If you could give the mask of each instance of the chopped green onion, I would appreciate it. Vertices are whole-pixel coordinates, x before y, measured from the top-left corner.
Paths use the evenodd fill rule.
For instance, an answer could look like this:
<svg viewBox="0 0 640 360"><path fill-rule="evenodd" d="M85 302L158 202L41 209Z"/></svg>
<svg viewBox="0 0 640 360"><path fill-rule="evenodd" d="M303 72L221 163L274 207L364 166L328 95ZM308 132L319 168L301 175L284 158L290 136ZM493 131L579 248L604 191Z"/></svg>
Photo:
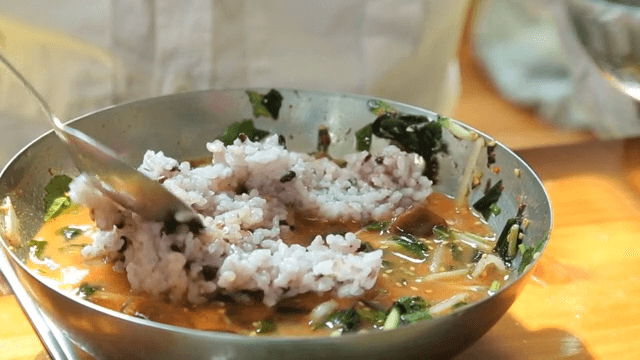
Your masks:
<svg viewBox="0 0 640 360"><path fill-rule="evenodd" d="M471 141L475 139L474 134L452 120L448 118L444 117L440 117L438 120L442 126L451 132L456 138L461 139L469 140Z"/></svg>
<svg viewBox="0 0 640 360"><path fill-rule="evenodd" d="M491 285L489 290L492 292L495 292L499 290L500 288L500 282L498 280L494 280Z"/></svg>
<svg viewBox="0 0 640 360"><path fill-rule="evenodd" d="M447 240L451 239L452 235L450 230L445 227L439 226L434 226L432 230L437 239L446 240Z"/></svg>
<svg viewBox="0 0 640 360"><path fill-rule="evenodd" d="M276 325L275 321L271 320L262 320L253 324L256 329L256 333L261 334L263 334L275 331L276 327Z"/></svg>
<svg viewBox="0 0 640 360"><path fill-rule="evenodd" d="M496 205L505 187L502 184L502 180L500 180L487 191L485 195L473 204L473 208L480 212L486 220L491 214L498 215L502 210Z"/></svg>
<svg viewBox="0 0 640 360"><path fill-rule="evenodd" d="M370 110L372 113L378 116L382 115L386 113L397 113L397 111L392 107L383 101L381 100L369 100L368 105L369 103Z"/></svg>
<svg viewBox="0 0 640 360"><path fill-rule="evenodd" d="M384 221L380 222L374 222L367 225L366 230L369 231L382 231L386 230L389 226L390 225L390 221Z"/></svg>
<svg viewBox="0 0 640 360"><path fill-rule="evenodd" d="M383 326L383 329L387 330L391 330L396 328L399 326L400 322L400 311L398 307L394 306L391 310L386 319Z"/></svg>
<svg viewBox="0 0 640 360"><path fill-rule="evenodd" d="M519 245L519 249L522 255L522 259L518 269L518 273L522 274L524 271L541 251L544 246L546 240L548 235L538 241L538 243L534 246L529 247L524 244Z"/></svg>

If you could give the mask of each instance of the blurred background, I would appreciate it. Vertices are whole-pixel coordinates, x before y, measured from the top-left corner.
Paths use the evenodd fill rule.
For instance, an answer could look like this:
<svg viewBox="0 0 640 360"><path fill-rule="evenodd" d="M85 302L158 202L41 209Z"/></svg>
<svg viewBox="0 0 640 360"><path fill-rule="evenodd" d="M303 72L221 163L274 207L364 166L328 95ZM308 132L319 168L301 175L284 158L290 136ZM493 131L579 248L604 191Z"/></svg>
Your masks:
<svg viewBox="0 0 640 360"><path fill-rule="evenodd" d="M593 16L607 18L608 24L604 35L616 38L617 48L604 51L627 51L628 43L640 43L639 14L617 8L613 16L606 1L514 0L331 0L317 1L277 0L189 0L185 1L145 0L73 0L45 1L3 0L0 4L0 49L45 97L63 121L117 103L152 96L201 89L253 86L302 88L374 95L420 106L460 120L485 131L515 149L585 141L597 138L633 137L639 135L638 102L606 79L578 40L597 39L600 33L584 27L597 23ZM4 68L0 74L0 161L3 165L19 148L50 128L34 102ZM574 15L588 19L576 37ZM591 16L585 2L593 5L599 13ZM618 24L627 26L619 37ZM576 13L575 4L583 6Z"/></svg>

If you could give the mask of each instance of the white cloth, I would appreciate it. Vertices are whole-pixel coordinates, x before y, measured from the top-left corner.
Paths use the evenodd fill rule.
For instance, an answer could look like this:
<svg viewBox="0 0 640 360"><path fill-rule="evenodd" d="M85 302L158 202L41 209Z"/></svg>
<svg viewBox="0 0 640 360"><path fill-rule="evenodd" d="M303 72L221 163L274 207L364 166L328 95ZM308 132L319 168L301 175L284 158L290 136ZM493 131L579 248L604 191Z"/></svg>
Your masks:
<svg viewBox="0 0 640 360"><path fill-rule="evenodd" d="M164 0L67 0L38 2L18 0L2 0L0 4L0 29L6 36L5 52L46 97L60 117L68 119L110 104L138 98L198 89L240 87L284 87L368 94L406 102L444 113L451 112L458 94L459 79L456 52L469 0L440 1L436 0L197 0L174 1ZM38 110L28 98L21 96L5 102L1 100L8 93L20 93L15 85L5 85L5 71L0 79L0 112L18 113L23 118L35 118Z"/></svg>
<svg viewBox="0 0 640 360"><path fill-rule="evenodd" d="M537 107L540 114L556 124L593 130L602 138L640 136L640 121L636 100L620 91L607 81L577 40L565 6L571 2L564 0L483 0L478 10L474 27L474 46L478 57L482 62L502 95L514 102ZM617 34L623 40L625 32L621 31ZM590 1L583 1L586 7Z"/></svg>

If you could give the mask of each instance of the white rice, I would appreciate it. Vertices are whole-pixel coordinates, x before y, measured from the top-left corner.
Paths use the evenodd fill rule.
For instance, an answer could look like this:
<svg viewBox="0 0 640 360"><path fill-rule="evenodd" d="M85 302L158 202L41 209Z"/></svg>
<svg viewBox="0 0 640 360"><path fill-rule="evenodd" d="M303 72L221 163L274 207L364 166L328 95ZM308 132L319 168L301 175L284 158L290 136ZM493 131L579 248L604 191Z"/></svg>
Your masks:
<svg viewBox="0 0 640 360"><path fill-rule="evenodd" d="M279 299L310 291L320 292L335 291L338 297L357 296L375 285L382 261L382 251L358 252L360 241L355 234L317 236L309 246L287 245L281 239L281 234L294 224L293 212L301 213L329 220L351 220L363 223L390 218L431 193L431 181L422 175L425 164L419 156L403 152L390 145L375 157L364 151L346 156L347 166L342 168L326 158L316 159L308 155L289 151L278 144L277 136L270 136L264 142L236 141L227 147L219 140L206 144L213 157L211 165L193 168L187 162L179 163L160 152L148 151L139 170L150 178L163 181L165 187L200 213L206 229L197 235L190 233L165 234L162 230L163 224L144 222L137 215L124 211L92 188L90 178L82 175L74 179L70 187L71 199L92 209L100 231L95 232L93 244L82 249L83 256L105 256L112 259L121 259L114 268L125 270L133 291L144 291L154 295L167 295L174 301L185 299L194 304L203 302L214 293L258 290L264 292L264 304L274 305ZM282 177L292 171L296 174L290 181L282 182Z"/></svg>

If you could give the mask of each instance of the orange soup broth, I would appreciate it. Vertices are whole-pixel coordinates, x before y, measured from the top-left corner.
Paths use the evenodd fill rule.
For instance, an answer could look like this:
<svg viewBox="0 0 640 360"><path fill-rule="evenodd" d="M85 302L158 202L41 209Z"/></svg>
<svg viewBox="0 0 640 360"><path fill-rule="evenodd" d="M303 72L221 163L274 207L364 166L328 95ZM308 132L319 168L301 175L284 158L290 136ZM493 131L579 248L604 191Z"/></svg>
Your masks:
<svg viewBox="0 0 640 360"><path fill-rule="evenodd" d="M487 288L494 281L503 282L505 273L491 268L474 280L466 275L440 281L422 281L421 277L430 274L430 257L423 259L414 258L391 240L393 236L389 231L358 231L358 236L363 242L368 242L375 249L383 249L383 266L375 286L360 297L336 298L332 292L322 294L308 293L281 300L275 307L268 307L255 298L245 302L213 301L195 306L184 303L171 303L167 299L153 297L149 294L132 292L125 273L114 270L114 262L119 259L85 258L81 255L81 246L92 243L91 234L97 230L88 210L83 208L72 213L63 214L47 222L34 239L47 242L41 257L44 261L35 257L32 250L27 265L63 289L78 293L78 288L85 283L100 289L93 294L86 297L89 301L113 310L159 322L190 328L255 335L255 323L265 319L274 320L277 325L276 335L311 336L328 335L332 330L325 328L316 329L309 325L309 314L314 307L333 298L338 301L338 309L348 309L362 304L379 309L388 309L398 299L404 296L419 296L432 305L463 291L469 293L469 304L489 295L487 291L465 291L470 287ZM450 228L472 232L492 239L494 234L484 221L467 208L457 210L452 199L440 194L433 194L421 205L442 216ZM316 234L327 234L328 224L295 216L296 228L287 236L283 236L286 242L308 245ZM69 240L60 234L60 229L69 226L89 229ZM454 251L447 248L439 271L446 271L457 264L452 255ZM332 231L354 231L362 226L354 223L340 223L332 227ZM72 282L63 275L71 270L88 272L80 281ZM435 246L454 246L442 242L438 242L431 237L423 239L432 251ZM461 247L458 252L470 259L475 250Z"/></svg>

